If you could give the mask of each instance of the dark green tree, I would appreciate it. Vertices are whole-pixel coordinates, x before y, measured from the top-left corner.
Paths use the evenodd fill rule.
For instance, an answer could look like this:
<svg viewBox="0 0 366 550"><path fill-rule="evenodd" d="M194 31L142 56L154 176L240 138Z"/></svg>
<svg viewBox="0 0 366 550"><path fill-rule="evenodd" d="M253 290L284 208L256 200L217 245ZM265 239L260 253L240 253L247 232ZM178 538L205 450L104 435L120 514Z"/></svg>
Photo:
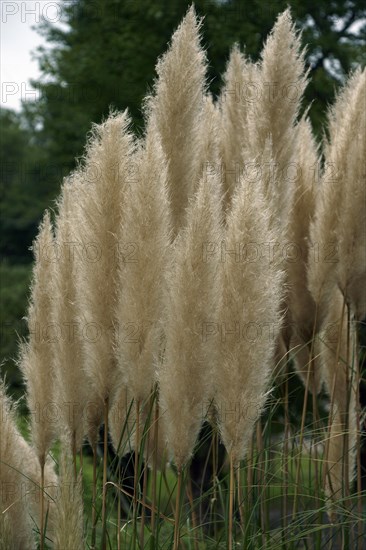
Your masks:
<svg viewBox="0 0 366 550"><path fill-rule="evenodd" d="M0 195L1 199L0 214L0 253L2 258L6 257L11 263L30 262L32 257L28 249L34 237L40 216L54 194L49 190L48 180L54 178L54 173L49 172L50 167L46 155L37 144L32 132L26 125L23 115L7 109L0 109L0 125L1 129L0 146Z"/></svg>

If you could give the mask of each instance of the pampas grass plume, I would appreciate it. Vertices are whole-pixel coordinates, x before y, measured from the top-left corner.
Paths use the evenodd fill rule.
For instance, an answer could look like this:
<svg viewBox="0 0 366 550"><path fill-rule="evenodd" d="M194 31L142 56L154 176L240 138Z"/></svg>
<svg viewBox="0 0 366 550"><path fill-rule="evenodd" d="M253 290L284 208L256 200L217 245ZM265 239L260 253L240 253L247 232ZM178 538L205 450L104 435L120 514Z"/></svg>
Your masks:
<svg viewBox="0 0 366 550"><path fill-rule="evenodd" d="M315 217L310 229L310 238L314 253L310 256L308 268L308 284L315 301L320 305L321 322L327 313L327 304L336 284L340 284L344 293L347 289L348 298L354 302L354 309L361 317L364 309L365 297L359 293L365 273L365 257L363 246L365 226L363 217L365 201L365 177L363 172L365 149L364 112L363 106L365 90L365 71L356 70L337 97L328 117L329 140L325 148L325 166L321 180L321 186L317 199Z"/></svg>
<svg viewBox="0 0 366 550"><path fill-rule="evenodd" d="M168 275L168 288L164 321L166 343L164 356L158 372L161 412L169 449L179 471L189 461L210 401L213 394L212 380L214 364L217 360L217 341L204 338L203 333L205 324L217 322L217 298L220 291L219 278L219 244L221 240L221 206L219 200L218 184L215 178L201 178L199 189L187 212L187 226L177 237L172 254L172 263ZM217 247L216 258L205 258L205 249L210 246Z"/></svg>
<svg viewBox="0 0 366 550"><path fill-rule="evenodd" d="M55 262L54 237L49 213L47 211L40 226L38 235L33 246L35 260L31 290L31 296L27 319L29 330L28 342L21 343L19 364L27 383L27 401L29 410L31 414L31 422L32 440L42 468L45 462L46 456L54 437L55 428L47 413L47 407L52 404L53 396L53 354L52 341L54 336L50 330L52 293Z"/></svg>
<svg viewBox="0 0 366 550"><path fill-rule="evenodd" d="M248 143L250 136L248 129L248 109L250 102L247 95L253 82L255 66L247 61L236 44L231 51L224 78L224 84L219 101L221 117L221 146L223 163L224 183L224 207L226 211L231 202L231 198L243 172L248 153Z"/></svg>
<svg viewBox="0 0 366 550"><path fill-rule="evenodd" d="M346 119L349 115L355 123L348 127L349 133L343 136L343 140L349 143L343 159L339 159L338 174L341 180L342 194L342 204L339 214L337 233L338 254L339 260L337 267L337 281L358 320L362 320L366 315L366 253L365 249L366 237L366 173L365 169L366 147L366 111L365 107L366 87L366 69L353 79L352 95L347 106L348 111L353 111L354 115L343 114ZM331 141L331 148L336 147L338 139L334 138L334 145Z"/></svg>
<svg viewBox="0 0 366 550"><path fill-rule="evenodd" d="M250 104L248 115L250 158L258 160L263 168L264 163L261 158L270 138L271 142L273 160L278 168L278 174L272 183L272 187L278 187L270 193L278 200L274 201L272 207L279 219L281 227L285 227L288 223L289 213L292 206L294 189L287 175L294 152L294 128L306 83L304 59L304 54L301 50L300 37L296 32L290 16L290 11L286 9L278 18L262 52L259 70L255 71L253 80L256 97Z"/></svg>
<svg viewBox="0 0 366 550"><path fill-rule="evenodd" d="M75 211L80 194L79 183L75 177L65 181L59 201L59 210L56 222L55 241L57 260L57 268L54 273L54 283L52 307L53 320L57 329L57 336L53 344L54 348L55 383L54 390L55 400L58 404L60 415L59 435L67 431L70 442L70 447L73 452L79 450L82 444L85 431L84 412L90 393L88 381L82 367L82 341L81 323L78 313L76 302L77 295L76 278L76 268L80 249L73 247L71 243L76 244L75 231L77 220Z"/></svg>
<svg viewBox="0 0 366 550"><path fill-rule="evenodd" d="M262 244L273 241L273 233L269 227L267 206L257 186L245 186L242 181L234 194L232 208L228 217L225 239L225 253L222 264L223 272L223 280L220 301L219 325L220 331L219 359L215 365L214 377L216 388L215 397L220 433L228 453L232 456L234 465L244 458L254 424L263 407L268 389L275 342L278 336L281 325L280 307L282 296L283 273L269 255L258 249ZM254 328L254 341L250 329Z"/></svg>
<svg viewBox="0 0 366 550"><path fill-rule="evenodd" d="M93 392L97 398L103 402L110 396L116 385L116 363L114 353L117 290L118 246L118 232L120 227L126 186L131 175L133 139L129 131L130 120L126 112L119 114L112 114L103 124L94 127L94 131L86 152L85 165L82 171L83 184L78 219L80 225L79 235L84 251L91 247L93 258L89 259L85 254L77 267L78 278L77 285L82 291L77 293L79 313L84 327L90 327L96 331L95 337L91 336L83 339L84 368L90 381Z"/></svg>
<svg viewBox="0 0 366 550"><path fill-rule="evenodd" d="M116 358L120 371L120 376L136 403L142 403L148 399L151 394L155 380L155 365L160 351L161 337L161 320L166 268L170 251L171 235L171 223L166 180L167 168L158 137L150 127L147 132L145 143L135 156L135 180L127 187L123 219L119 236L120 253L119 258L119 281L117 307L118 335L116 343ZM128 255L129 248L133 253Z"/></svg>
<svg viewBox="0 0 366 550"><path fill-rule="evenodd" d="M38 458L34 450L20 433L16 425L15 408L10 399L6 394L4 382L0 382L0 408L1 420L0 457L0 487L1 491L0 532L0 548L13 548L21 550L35 547L31 528L40 525L39 508L39 495L41 480ZM54 471L53 464L49 459L45 466L45 475L44 494L48 511L48 522L47 535L52 537L55 515L55 502L57 486L57 476ZM10 541L7 546L3 537L11 535Z"/></svg>
<svg viewBox="0 0 366 550"><path fill-rule="evenodd" d="M3 382L1 382L0 391L1 432L0 445L0 508L0 547L4 549L9 548L16 550L31 549L35 548L35 542L33 537L31 523L22 489L23 476L22 476L23 456L20 443L21 437L17 429L13 407L10 400L7 396Z"/></svg>
<svg viewBox="0 0 366 550"><path fill-rule="evenodd" d="M313 136L310 120L302 118L298 125L296 146L297 152L297 175L295 179L294 201L290 216L288 231L288 242L292 245L293 255L291 250L286 262L289 289L288 298L289 316L292 330L290 346L293 354L295 368L305 384L311 356L311 343L316 322L316 304L308 288L307 277L307 266L310 254L314 252L309 246L309 238L310 224L314 215L317 192L317 187L314 175L318 170L320 160L318 156L318 149ZM320 391L321 385L315 360L311 362L315 379L311 379L311 390Z"/></svg>
<svg viewBox="0 0 366 550"><path fill-rule="evenodd" d="M356 371L358 358L357 341L355 324L351 323L350 327L347 326L347 312L345 308L342 318L343 297L339 289L334 288L332 299L328 306L328 311L322 328L317 339L317 351L319 358L322 377L326 391L333 400L329 446L327 461L328 474L326 480L326 494L334 501L342 497L342 489L346 484L344 466L347 452L349 468L348 477L349 484L353 479L355 472L356 442L358 426L356 418L358 394ZM346 448L344 434L348 432L348 444Z"/></svg>
<svg viewBox="0 0 366 550"><path fill-rule="evenodd" d="M173 218L174 235L185 222L185 211L190 197L199 178L200 164L199 152L203 97L205 92L206 56L200 44L200 32L201 22L197 17L192 6L173 35L169 49L159 60L156 69L158 76L155 86L154 95L148 98L145 105L146 114L149 124L154 123L160 136L163 151L168 161L168 182Z"/></svg>

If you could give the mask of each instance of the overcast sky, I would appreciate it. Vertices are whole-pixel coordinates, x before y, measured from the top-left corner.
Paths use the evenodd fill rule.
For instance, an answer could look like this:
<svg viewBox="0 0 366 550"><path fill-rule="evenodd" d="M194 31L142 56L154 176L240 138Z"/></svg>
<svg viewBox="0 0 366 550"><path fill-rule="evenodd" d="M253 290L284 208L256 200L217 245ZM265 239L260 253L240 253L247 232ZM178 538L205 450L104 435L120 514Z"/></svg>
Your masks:
<svg viewBox="0 0 366 550"><path fill-rule="evenodd" d="M9 0L0 0L1 20L0 47L1 77L1 106L18 110L21 106L21 99L31 101L36 97L36 91L30 86L29 79L39 76L38 63L32 57L31 52L44 42L43 38L31 27L38 27L42 17L56 23L60 18L61 2L45 0L37 1Z"/></svg>

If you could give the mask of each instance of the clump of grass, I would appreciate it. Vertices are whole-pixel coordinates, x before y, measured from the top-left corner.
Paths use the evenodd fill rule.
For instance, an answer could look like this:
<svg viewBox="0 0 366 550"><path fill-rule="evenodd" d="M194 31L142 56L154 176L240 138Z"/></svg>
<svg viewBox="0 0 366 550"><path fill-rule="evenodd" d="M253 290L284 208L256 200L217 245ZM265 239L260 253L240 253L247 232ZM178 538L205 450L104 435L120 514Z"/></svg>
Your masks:
<svg viewBox="0 0 366 550"><path fill-rule="evenodd" d="M357 323L365 313L364 281L366 269L359 245L365 235L358 219L364 216L362 158L366 138L352 139L352 128L361 133L365 115L360 103L365 89L365 72L355 71L329 114L329 141L323 148L326 164L321 167L309 120L299 114L307 77L300 42L288 10L280 15L256 65L246 60L236 45L230 55L220 99L216 101L206 92L206 55L200 44L200 24L192 6L174 34L168 51L158 62L154 92L145 102L146 132L138 142L130 132L128 113L114 113L102 124L94 127L82 165L64 182L54 232L47 212L35 244L35 263L28 319L30 335L22 346L21 365L26 378L32 446L20 435L3 386L0 391L3 427L0 447L1 489L10 481L17 490L6 494L0 517L0 540L4 547L27 547L79 548L233 548L237 543L244 548L361 547L364 530L360 459L360 422ZM63 338L39 338L49 319L56 325L96 326L98 338L76 337L70 346ZM23 476L40 489L38 502L29 501L30 514L18 491ZM239 96L249 82L262 93L243 105L228 93L239 84ZM60 439L51 450L60 471L59 492L51 491L56 476L47 459L55 435ZM53 398L62 413L55 426L44 413ZM338 262L327 265L327 246L339 238ZM256 182L240 171L246 163L259 168ZM296 260L283 256L282 243L296 245ZM104 421L104 450L98 454L98 430ZM294 384L289 356L305 385ZM329 413L320 410L323 386L328 397ZM336 167L341 179L329 180L328 166ZM84 436L92 445L93 458L84 453ZM108 434L118 454L109 460ZM281 378L275 378L275 362L286 368ZM295 178L285 177L294 161L298 165ZM278 84L276 97L268 97L270 82ZM70 255L69 240L82 250ZM301 414L294 413L295 401L300 402ZM356 461L357 489L352 489ZM203 455L198 473L195 469L198 456ZM291 81L291 96L282 90ZM222 164L228 172L222 180Z"/></svg>

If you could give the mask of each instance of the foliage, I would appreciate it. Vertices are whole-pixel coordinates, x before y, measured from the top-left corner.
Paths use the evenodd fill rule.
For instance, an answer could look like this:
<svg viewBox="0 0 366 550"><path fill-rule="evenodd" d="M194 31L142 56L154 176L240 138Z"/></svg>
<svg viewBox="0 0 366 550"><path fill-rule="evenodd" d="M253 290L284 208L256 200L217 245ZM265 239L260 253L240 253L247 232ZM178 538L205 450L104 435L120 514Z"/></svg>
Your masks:
<svg viewBox="0 0 366 550"><path fill-rule="evenodd" d="M0 267L0 345L1 345L0 356L2 377L5 377L7 381L10 385L13 393L18 397L22 391L22 385L19 370L15 368L14 361L17 356L17 346L18 338L26 335L26 324L23 319L30 280L31 270L30 265L12 265L6 262L1 262Z"/></svg>

